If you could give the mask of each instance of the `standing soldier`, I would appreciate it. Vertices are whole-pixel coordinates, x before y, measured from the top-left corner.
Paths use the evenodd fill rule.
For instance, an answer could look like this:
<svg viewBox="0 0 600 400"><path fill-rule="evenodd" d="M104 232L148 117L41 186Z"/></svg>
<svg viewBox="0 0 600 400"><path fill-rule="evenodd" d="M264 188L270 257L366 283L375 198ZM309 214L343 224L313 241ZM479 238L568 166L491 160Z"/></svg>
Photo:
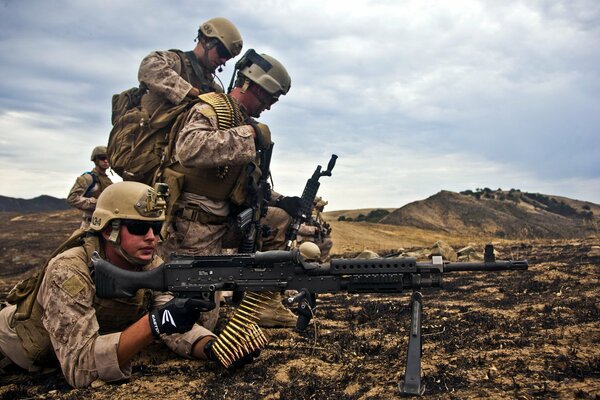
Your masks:
<svg viewBox="0 0 600 400"><path fill-rule="evenodd" d="M329 223L325 221L322 214L324 209L324 207L329 203L320 197L316 197L314 203L312 214L310 220L300 226L297 236L298 245L305 242L313 242L320 248L320 257L317 259L321 262L328 262L331 249L333 245L331 237L331 227Z"/></svg>
<svg viewBox="0 0 600 400"><path fill-rule="evenodd" d="M106 146L98 146L93 149L91 156L91 160L96 165L92 171L86 172L77 178L67 197L67 201L71 206L83 211L82 222L80 228L86 230L90 225L92 214L95 208L98 197L112 182L106 172L110 166L107 156L107 150Z"/></svg>
<svg viewBox="0 0 600 400"><path fill-rule="evenodd" d="M164 219L165 198L151 187L137 182L120 182L109 187L99 198L87 236L79 236L79 241L54 257L36 278L41 285L22 285L20 301L33 296L34 303L29 315L18 317L21 302L0 310L0 357L3 363L12 362L28 371L35 371L57 360L68 383L75 387L86 387L97 379L115 381L129 378L131 374L131 359L158 338L176 353L187 358L216 359L211 347L215 337L211 332L195 323L200 313L213 307L213 302L197 299L175 299L169 294L140 288L133 297L122 299L102 299L97 297L90 264L91 258L96 254L121 268L131 271L146 271L157 267L163 261L154 255L159 233ZM251 362L254 355L248 355L238 365Z"/></svg>
<svg viewBox="0 0 600 400"><path fill-rule="evenodd" d="M243 41L239 31L230 20L220 17L208 20L200 25L196 39L197 44L192 51L184 52L180 50L156 51L146 56L141 63L138 74L141 89L147 90L141 99L141 106L150 116L163 104L171 106L180 104L186 97L195 98L202 93L215 92L223 92L222 86L216 82L214 73L217 68L221 68L226 62L240 53L243 45Z"/></svg>
<svg viewBox="0 0 600 400"><path fill-rule="evenodd" d="M283 95L289 91L291 80L284 66L271 56L256 53L251 48L235 66L239 69L234 87L230 94L212 93L199 96L201 101L193 106L182 129L178 132L171 166L165 169L163 176L171 189L166 238L159 250L161 256L166 257L173 252L195 255L220 254L224 248L239 248L241 241L241 234L235 223L235 218L239 212L247 207L256 175L260 170L257 150L268 150L271 144L270 129L265 125L257 122L250 117L259 117L262 111L267 110ZM299 197L286 197L269 193L269 207L263 224L271 227L271 235L262 242L262 250L284 248L286 227L290 222L290 215L298 214L301 203ZM289 310L281 306L277 317L284 326L295 325L295 318ZM213 320L203 322L210 329L215 323L219 313L214 311Z"/></svg>

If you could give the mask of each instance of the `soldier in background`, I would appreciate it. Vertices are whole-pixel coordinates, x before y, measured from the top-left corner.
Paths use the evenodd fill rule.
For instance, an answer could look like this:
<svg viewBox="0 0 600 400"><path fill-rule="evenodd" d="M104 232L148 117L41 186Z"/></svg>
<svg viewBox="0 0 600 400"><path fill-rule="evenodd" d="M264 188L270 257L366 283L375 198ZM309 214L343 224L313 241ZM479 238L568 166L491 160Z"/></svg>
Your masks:
<svg viewBox="0 0 600 400"><path fill-rule="evenodd" d="M310 220L300 226L297 235L297 241L299 245L306 242L313 242L319 247L321 255L318 261L321 262L327 262L330 257L330 253L333 243L331 237L331 225L325 221L322 214L324 209L324 207L329 203L320 197L316 197Z"/></svg>
<svg viewBox="0 0 600 400"><path fill-rule="evenodd" d="M170 107L181 103L186 97L194 98L203 93L224 91L221 85L215 81L215 70L240 53L243 45L242 38L238 30L231 21L221 17L216 17L208 20L200 25L196 39L197 43L193 51L183 52L179 50L155 51L146 56L141 63L138 73L140 87L147 90L141 99L141 106L150 116L164 103Z"/></svg>
<svg viewBox="0 0 600 400"><path fill-rule="evenodd" d="M98 197L105 189L113 183L107 175L107 171L110 166L107 156L107 150L106 146L98 146L93 149L91 156L91 160L95 166L92 171L86 172L77 178L67 197L68 204L83 211L82 220L80 229L87 229L90 225L92 214L95 208Z"/></svg>
<svg viewBox="0 0 600 400"><path fill-rule="evenodd" d="M97 297L89 265L94 251L118 267L131 271L148 271L163 263L155 254L159 231L164 220L165 199L151 187L137 182L120 182L109 187L99 198L90 229L85 236L80 236L78 242L52 259L37 279L42 279L37 292L30 286L20 299L33 296L35 302L29 316L19 319L15 318L19 303L4 308L0 313L0 362L7 365L7 360L29 371L35 371L58 360L67 382L73 387L84 387L99 379L106 381L117 381L131 377L131 359L156 339L160 339L177 354L189 358L217 360L211 349L216 335L195 323L201 312L214 307L213 302L196 299L176 299L170 294L140 288L133 297L122 299L102 299ZM253 354L242 359L236 367L252 361Z"/></svg>

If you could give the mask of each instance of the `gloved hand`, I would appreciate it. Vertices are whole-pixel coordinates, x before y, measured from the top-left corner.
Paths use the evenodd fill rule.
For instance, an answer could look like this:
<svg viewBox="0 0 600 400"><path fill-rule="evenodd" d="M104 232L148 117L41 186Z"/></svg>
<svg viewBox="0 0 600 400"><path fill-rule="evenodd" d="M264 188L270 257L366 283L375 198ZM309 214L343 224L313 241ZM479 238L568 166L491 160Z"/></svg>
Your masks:
<svg viewBox="0 0 600 400"><path fill-rule="evenodd" d="M267 125L251 119L250 125L254 128L255 134L255 144L257 149L264 150L268 149L271 144L271 133L269 128Z"/></svg>
<svg viewBox="0 0 600 400"><path fill-rule="evenodd" d="M301 213L303 205L302 199L297 196L290 196L288 197L283 197L279 199L275 203L275 207L281 208L285 211L292 217L299 217Z"/></svg>
<svg viewBox="0 0 600 400"><path fill-rule="evenodd" d="M174 298L167 303L148 314L149 318L150 326L152 332L155 337L159 337L160 334L184 333L190 330L198 318L201 312L206 312L215 308L214 302L198 299L190 298L186 299L182 298Z"/></svg>
<svg viewBox="0 0 600 400"><path fill-rule="evenodd" d="M212 349L213 346L217 339L212 339L207 342L204 348L204 352L209 360L217 362L221 367L231 370L242 369L244 366L253 362L255 358L259 357L261 351L258 349L250 353L235 361L228 367L223 365Z"/></svg>

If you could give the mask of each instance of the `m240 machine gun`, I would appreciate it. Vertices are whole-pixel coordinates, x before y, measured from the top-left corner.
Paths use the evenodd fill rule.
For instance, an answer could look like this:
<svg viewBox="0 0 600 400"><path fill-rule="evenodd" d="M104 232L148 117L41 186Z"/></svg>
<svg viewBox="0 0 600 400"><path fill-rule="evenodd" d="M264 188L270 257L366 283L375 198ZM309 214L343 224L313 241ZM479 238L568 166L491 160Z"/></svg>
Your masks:
<svg viewBox="0 0 600 400"><path fill-rule="evenodd" d="M434 256L431 262L417 262L415 258L336 259L327 264L309 263L302 258L298 249L290 251L278 250L248 254L201 256L177 256L153 270L141 272L128 271L115 266L97 256L92 259L97 296L107 298L131 297L141 288L172 292L175 297L198 297L208 299L217 291L280 292L287 290L295 290L299 293L287 301L298 304L298 318L296 329L300 331L306 330L316 305L315 294L344 292L353 293L400 293L406 290L413 290L411 302L411 321L405 377L399 384L400 392L405 395L421 395L424 389L421 384L421 362L422 342L421 337L422 297L419 289L429 287L442 287L443 275L458 271L488 271L525 270L529 267L527 261L496 261L492 245L486 245L484 262L444 262L440 256ZM254 337L235 349L223 349L222 357L226 365L233 358L242 356L260 347L261 341Z"/></svg>

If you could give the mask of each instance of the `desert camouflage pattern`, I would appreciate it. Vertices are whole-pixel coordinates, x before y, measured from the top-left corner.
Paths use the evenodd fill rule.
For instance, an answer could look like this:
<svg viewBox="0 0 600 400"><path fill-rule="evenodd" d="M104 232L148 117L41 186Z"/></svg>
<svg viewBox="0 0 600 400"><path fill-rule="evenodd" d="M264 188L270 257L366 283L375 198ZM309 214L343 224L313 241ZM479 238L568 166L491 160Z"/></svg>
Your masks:
<svg viewBox="0 0 600 400"><path fill-rule="evenodd" d="M187 70L182 67L181 59L177 53L173 51L156 51L147 55L142 61L138 71L138 80L148 88L148 92L142 97L141 102L142 107L151 115L157 109L167 101L174 105L180 104L192 87L196 86L202 93L207 90L201 90L199 83L194 81ZM212 91L223 92L223 88L215 81L213 75L207 71L204 71L204 78L208 85L212 87Z"/></svg>
<svg viewBox="0 0 600 400"><path fill-rule="evenodd" d="M55 353L67 382L74 387L84 387L96 380L113 381L129 378L131 374L131 364L120 368L117 357L117 350L121 332L117 331L110 333L101 334L103 328L98 321L110 321L110 315L98 315L94 305L100 301L95 296L95 290L88 266L90 261L85 248L81 246L68 250L51 260L39 291L37 301L43 310L42 325L49 335ZM190 358L193 344L198 340L206 336L214 336L210 331L196 324L189 332L183 334L163 335L161 338L167 346L180 355ZM151 300L153 308L159 307L172 299L171 295L155 292ZM155 268L163 261L157 257L153 262L146 266L145 270ZM86 245L91 241L96 241L92 244L99 248L98 238L86 238ZM8 328L4 326L0 326L0 336ZM118 319L126 321L126 316L118 314ZM119 329L124 330L128 326L123 326ZM13 361L18 363L17 356ZM18 364L24 368L29 366ZM122 313L131 310L127 308Z"/></svg>
<svg viewBox="0 0 600 400"><path fill-rule="evenodd" d="M92 215L95 208L97 199L102 192L113 183L107 175L95 168L91 171L97 175L97 181L95 185L92 189L90 197L83 197L93 180L92 174L86 173L78 177L75 182L68 195L67 200L68 204L73 207L83 211L81 229L88 229L89 227Z"/></svg>

